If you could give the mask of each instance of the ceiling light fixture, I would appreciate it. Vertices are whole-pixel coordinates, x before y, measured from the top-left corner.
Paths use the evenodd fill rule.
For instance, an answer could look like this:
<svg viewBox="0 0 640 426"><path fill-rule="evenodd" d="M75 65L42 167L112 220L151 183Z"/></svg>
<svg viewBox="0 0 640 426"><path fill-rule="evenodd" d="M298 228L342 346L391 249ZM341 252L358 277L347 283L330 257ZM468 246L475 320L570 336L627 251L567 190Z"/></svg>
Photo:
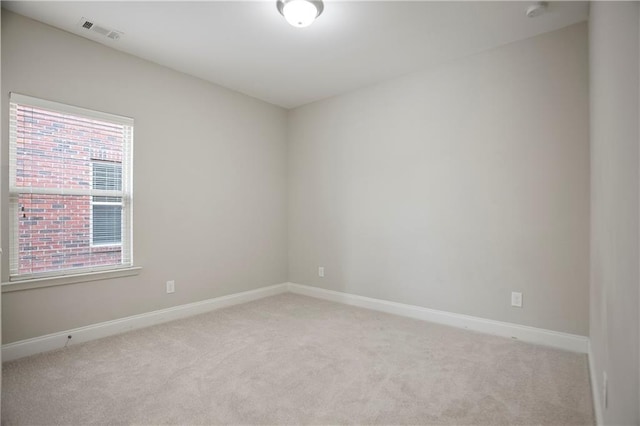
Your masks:
<svg viewBox="0 0 640 426"><path fill-rule="evenodd" d="M324 6L322 0L277 0L277 8L281 15L283 15L289 24L296 27L307 27L323 12Z"/></svg>
<svg viewBox="0 0 640 426"><path fill-rule="evenodd" d="M534 3L527 8L526 13L525 13L527 17L532 18L539 16L545 12L547 8L548 3L544 1L540 1Z"/></svg>

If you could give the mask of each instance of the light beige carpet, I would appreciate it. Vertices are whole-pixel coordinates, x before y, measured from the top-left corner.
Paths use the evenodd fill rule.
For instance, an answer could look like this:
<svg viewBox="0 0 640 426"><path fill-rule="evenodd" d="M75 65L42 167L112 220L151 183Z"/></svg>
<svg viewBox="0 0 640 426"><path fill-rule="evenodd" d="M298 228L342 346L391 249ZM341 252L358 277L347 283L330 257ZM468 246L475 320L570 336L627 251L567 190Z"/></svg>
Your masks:
<svg viewBox="0 0 640 426"><path fill-rule="evenodd" d="M2 396L2 423L7 425L68 424L470 424L478 425L593 424L593 414L586 356L500 338L290 294L284 294L194 317L11 362L3 365Z"/></svg>

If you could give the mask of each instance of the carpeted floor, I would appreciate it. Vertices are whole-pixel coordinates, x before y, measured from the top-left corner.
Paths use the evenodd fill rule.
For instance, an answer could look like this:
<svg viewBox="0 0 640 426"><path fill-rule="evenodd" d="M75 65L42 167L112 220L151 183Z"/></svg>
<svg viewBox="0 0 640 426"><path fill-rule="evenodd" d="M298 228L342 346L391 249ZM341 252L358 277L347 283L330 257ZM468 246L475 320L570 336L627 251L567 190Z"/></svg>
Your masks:
<svg viewBox="0 0 640 426"><path fill-rule="evenodd" d="M420 424L528 425L537 424L594 424L586 355L567 352L290 294L284 294L214 312L11 362L3 366L2 393L2 424L68 424Z"/></svg>

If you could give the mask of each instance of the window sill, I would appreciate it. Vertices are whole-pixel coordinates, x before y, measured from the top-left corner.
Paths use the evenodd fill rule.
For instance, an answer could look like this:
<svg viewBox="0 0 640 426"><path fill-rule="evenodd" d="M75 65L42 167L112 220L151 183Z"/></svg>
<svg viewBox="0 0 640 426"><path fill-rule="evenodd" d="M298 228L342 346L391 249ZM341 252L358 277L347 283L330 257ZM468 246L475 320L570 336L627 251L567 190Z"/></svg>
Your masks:
<svg viewBox="0 0 640 426"><path fill-rule="evenodd" d="M138 275L143 268L135 266L131 267L113 270L64 275L5 282L2 283L2 293L27 290L39 288L56 286L73 284L101 280L117 278Z"/></svg>

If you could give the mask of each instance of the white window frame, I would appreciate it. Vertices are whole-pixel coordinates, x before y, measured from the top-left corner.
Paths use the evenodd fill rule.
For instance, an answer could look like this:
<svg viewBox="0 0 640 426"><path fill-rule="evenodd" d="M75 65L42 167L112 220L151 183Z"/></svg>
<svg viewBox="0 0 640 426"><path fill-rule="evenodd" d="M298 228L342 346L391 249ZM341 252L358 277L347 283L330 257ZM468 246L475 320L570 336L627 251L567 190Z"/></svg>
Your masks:
<svg viewBox="0 0 640 426"><path fill-rule="evenodd" d="M66 276L83 276L98 272L105 272L140 268L133 268L133 140L134 122L132 118L101 112L61 103L32 97L15 93L10 93L9 154L9 202L10 206L9 221L10 242L9 253L9 282L28 280L38 280ZM125 126L125 136L123 144L122 175L122 191L85 189L72 189L68 188L56 189L21 187L17 187L16 179L17 161L17 105L29 106L77 116L105 121ZM122 199L121 249L121 263L114 265L108 265L80 268L70 268L58 271L24 274L19 274L18 244L19 234L19 211L18 196L25 193L59 195L117 196ZM93 242L93 233L91 228L91 242Z"/></svg>

